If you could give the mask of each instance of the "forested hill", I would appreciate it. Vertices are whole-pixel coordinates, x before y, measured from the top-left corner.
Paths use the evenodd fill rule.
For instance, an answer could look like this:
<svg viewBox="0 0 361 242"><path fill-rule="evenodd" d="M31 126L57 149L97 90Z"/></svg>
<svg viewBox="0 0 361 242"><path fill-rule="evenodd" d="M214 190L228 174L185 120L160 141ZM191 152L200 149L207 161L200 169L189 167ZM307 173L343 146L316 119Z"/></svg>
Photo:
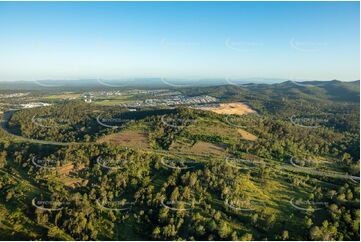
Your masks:
<svg viewBox="0 0 361 242"><path fill-rule="evenodd" d="M245 102L258 113L245 115L221 114L184 105L176 108L152 107L141 107L134 111L118 105L105 106L76 99L56 102L52 105L15 111L0 130L0 219L0 240L93 240L110 241L133 240L242 241L297 240L360 241L360 193L359 178L360 174L359 88L359 82L347 83L332 81L299 83L289 82L269 85L257 84L178 89L186 96L207 95L217 97L224 106L229 102Z"/></svg>
<svg viewBox="0 0 361 242"><path fill-rule="evenodd" d="M330 101L336 101L359 102L360 86L360 81L344 82L334 80L330 81L316 81L298 82L290 81L274 84L258 84L230 85L226 85L207 87L191 87L182 89L183 92L190 95L208 94L222 99L243 98L254 96L264 95L270 98L278 96L286 96L293 99L300 98L311 100Z"/></svg>

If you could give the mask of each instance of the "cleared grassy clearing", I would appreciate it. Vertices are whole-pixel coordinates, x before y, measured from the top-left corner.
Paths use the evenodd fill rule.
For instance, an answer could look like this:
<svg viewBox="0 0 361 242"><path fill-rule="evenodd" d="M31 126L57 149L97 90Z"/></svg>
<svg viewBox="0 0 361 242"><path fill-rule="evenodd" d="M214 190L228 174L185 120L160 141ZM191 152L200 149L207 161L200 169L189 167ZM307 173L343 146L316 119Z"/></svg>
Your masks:
<svg viewBox="0 0 361 242"><path fill-rule="evenodd" d="M223 155L225 154L225 150L221 147L208 142L198 141L195 145L194 144L190 150L190 151L195 153L202 154L219 155Z"/></svg>
<svg viewBox="0 0 361 242"><path fill-rule="evenodd" d="M125 146L130 148L134 148L149 149L150 147L147 133L141 131L133 130L126 130L121 132L112 134L99 138L97 142L100 143L107 143L116 144L121 146Z"/></svg>
<svg viewBox="0 0 361 242"><path fill-rule="evenodd" d="M87 181L81 178L75 177L66 176L62 176L60 180L62 181L64 185L69 187L74 188L77 186L83 185L81 184L85 182L83 181Z"/></svg>
<svg viewBox="0 0 361 242"><path fill-rule="evenodd" d="M106 106L111 105L109 106L114 105L123 104L128 103L133 101L130 98L133 96L129 96L123 95L125 96L105 96L95 97L94 103L100 105L104 105Z"/></svg>
<svg viewBox="0 0 361 242"><path fill-rule="evenodd" d="M61 94L51 95L43 97L45 99L51 100L66 99L75 99L80 98L81 94L79 93L65 93Z"/></svg>
<svg viewBox="0 0 361 242"><path fill-rule="evenodd" d="M192 142L177 141L171 145L170 150L172 151L188 153L193 153L199 155L208 155L221 156L225 155L225 151L223 147L207 142L202 141L198 141L194 144L190 143Z"/></svg>
<svg viewBox="0 0 361 242"><path fill-rule="evenodd" d="M198 121L195 125L188 126L186 129L187 132L193 135L202 135L206 134L208 136L216 136L221 137L226 140L228 140L233 143L237 143L240 139L244 139L248 140L253 141L257 139L257 137L250 133L244 130L239 128L231 127L223 123L211 121L201 120L202 121Z"/></svg>
<svg viewBox="0 0 361 242"><path fill-rule="evenodd" d="M236 130L235 129L229 127L222 123L218 122L214 122L204 120L197 122L196 125L187 126L186 131L189 133L193 135L202 135L206 134L208 136L217 136L226 138L233 142L237 142L241 137L239 133L234 131Z"/></svg>

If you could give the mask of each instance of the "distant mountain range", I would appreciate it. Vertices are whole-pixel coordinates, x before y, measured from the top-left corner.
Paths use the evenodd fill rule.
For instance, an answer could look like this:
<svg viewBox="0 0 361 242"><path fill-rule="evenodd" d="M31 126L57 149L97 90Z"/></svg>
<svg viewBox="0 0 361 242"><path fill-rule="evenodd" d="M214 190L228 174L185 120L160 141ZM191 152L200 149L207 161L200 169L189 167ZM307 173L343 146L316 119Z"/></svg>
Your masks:
<svg viewBox="0 0 361 242"><path fill-rule="evenodd" d="M0 90L64 90L68 91L75 90L104 89L127 88L177 88L200 87L228 85L239 86L247 86L256 85L260 87L265 86L269 86L270 84L279 85L279 87L291 87L295 85L303 87L317 86L324 87L328 84L330 88L337 88L342 85L344 88L352 90L358 86L359 90L359 81L343 82L335 80L331 81L306 81L298 82L279 79L252 78L250 79L213 79L189 80L157 78L138 78L140 79L120 80L103 80L99 79L69 80L49 80L27 81L6 81L0 82Z"/></svg>

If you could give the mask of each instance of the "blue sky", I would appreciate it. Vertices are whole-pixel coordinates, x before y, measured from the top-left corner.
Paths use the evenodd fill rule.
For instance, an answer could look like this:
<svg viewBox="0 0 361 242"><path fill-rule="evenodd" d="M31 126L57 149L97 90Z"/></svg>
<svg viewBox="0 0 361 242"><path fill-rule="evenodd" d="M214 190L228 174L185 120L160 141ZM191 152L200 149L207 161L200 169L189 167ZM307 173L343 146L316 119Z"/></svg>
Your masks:
<svg viewBox="0 0 361 242"><path fill-rule="evenodd" d="M8 2L0 2L0 81L46 79L120 78L137 77L214 78L265 78L305 80L325 80L336 79L348 81L359 79L360 52L359 45L359 2L176 2Z"/></svg>

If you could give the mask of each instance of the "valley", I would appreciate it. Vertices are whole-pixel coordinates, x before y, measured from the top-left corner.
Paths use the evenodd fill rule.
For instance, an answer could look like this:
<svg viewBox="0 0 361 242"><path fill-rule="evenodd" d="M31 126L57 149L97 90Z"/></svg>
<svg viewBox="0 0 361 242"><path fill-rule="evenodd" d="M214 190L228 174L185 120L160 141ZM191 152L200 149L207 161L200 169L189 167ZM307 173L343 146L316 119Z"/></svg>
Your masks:
<svg viewBox="0 0 361 242"><path fill-rule="evenodd" d="M12 110L4 109L2 126L0 130L1 200L0 213L11 221L0 228L2 238L11 235L18 239L40 239L83 240L96 239L113 240L122 239L169 240L177 239L218 240L277 240L286 237L293 240L319 240L326 234L334 239L355 240L359 238L359 104L356 98L359 94L359 83L323 82L321 87L302 87L285 82L281 84L255 85L248 87L223 86L198 88L178 88L170 93L190 97L207 95L218 102L202 107L186 104L127 107L123 105L102 105L82 99L80 95L64 96L63 91L50 97L48 106ZM12 95L6 106L10 107L26 100L23 95ZM26 97L35 103L44 100L38 92L31 92ZM336 85L340 90L347 85L344 94L324 95ZM151 91L136 95L138 100L146 100Z"/></svg>

